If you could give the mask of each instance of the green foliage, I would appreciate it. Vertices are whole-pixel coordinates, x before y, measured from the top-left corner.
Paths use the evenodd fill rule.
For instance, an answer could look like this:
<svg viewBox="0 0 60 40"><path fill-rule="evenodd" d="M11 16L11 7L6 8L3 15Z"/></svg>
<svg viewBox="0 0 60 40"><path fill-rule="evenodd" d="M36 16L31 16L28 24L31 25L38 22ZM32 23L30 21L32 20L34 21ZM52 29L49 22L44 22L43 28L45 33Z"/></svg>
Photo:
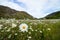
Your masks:
<svg viewBox="0 0 60 40"><path fill-rule="evenodd" d="M8 19L12 18L19 19L35 19L35 18L26 12L24 11L17 11L8 7L4 6L1 6L0 4L0 19L3 18Z"/></svg>
<svg viewBox="0 0 60 40"><path fill-rule="evenodd" d="M15 19L8 19L8 20L2 19L0 20L0 40L60 40L60 21L57 20L57 21L54 20L54 21L42 21L42 20L33 20L31 21L31 20L15 20ZM19 26L20 24L24 23L28 25L28 31L27 32L23 32L19 29ZM16 24L12 26L12 24ZM13 26L15 26L14 28ZM1 26L1 25L3 25ZM16 25L16 26L15 25Z"/></svg>
<svg viewBox="0 0 60 40"><path fill-rule="evenodd" d="M50 14L45 17L47 19L60 19L60 11L56 11L58 12L54 12Z"/></svg>

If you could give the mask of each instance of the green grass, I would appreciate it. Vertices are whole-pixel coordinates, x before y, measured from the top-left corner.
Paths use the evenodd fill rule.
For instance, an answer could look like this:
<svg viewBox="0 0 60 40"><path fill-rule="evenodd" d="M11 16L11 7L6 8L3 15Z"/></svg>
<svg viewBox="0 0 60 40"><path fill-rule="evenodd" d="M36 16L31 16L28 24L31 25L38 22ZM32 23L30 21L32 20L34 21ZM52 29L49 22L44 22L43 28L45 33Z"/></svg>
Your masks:
<svg viewBox="0 0 60 40"><path fill-rule="evenodd" d="M0 26L0 40L60 40L60 21L41 21L39 20L40 21L34 20L35 21L31 20L33 21L29 20L20 20L10 19L6 20L4 19L0 19L0 25L4 25L2 26ZM28 25L28 32L22 32L19 28L20 23L21 24L24 23ZM18 26L12 28L12 23L16 25ZM32 29L30 29L31 26Z"/></svg>

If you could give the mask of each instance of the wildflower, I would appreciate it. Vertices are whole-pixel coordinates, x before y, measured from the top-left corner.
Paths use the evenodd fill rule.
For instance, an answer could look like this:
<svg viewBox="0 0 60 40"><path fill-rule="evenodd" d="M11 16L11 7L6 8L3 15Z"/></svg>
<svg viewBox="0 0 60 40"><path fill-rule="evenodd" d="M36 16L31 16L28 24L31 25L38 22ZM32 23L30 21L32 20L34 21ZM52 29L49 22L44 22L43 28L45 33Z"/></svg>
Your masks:
<svg viewBox="0 0 60 40"><path fill-rule="evenodd" d="M39 30L34 30L37 31Z"/></svg>
<svg viewBox="0 0 60 40"><path fill-rule="evenodd" d="M4 25L0 25L0 27L2 26Z"/></svg>
<svg viewBox="0 0 60 40"><path fill-rule="evenodd" d="M49 31L52 29L48 28L46 29Z"/></svg>
<svg viewBox="0 0 60 40"><path fill-rule="evenodd" d="M6 31L9 32L11 28L10 28Z"/></svg>
<svg viewBox="0 0 60 40"><path fill-rule="evenodd" d="M11 38L11 34L7 37L10 38Z"/></svg>
<svg viewBox="0 0 60 40"><path fill-rule="evenodd" d="M31 32L28 33L31 34Z"/></svg>
<svg viewBox="0 0 60 40"><path fill-rule="evenodd" d="M2 26L4 25L0 25L0 29L2 29Z"/></svg>
<svg viewBox="0 0 60 40"><path fill-rule="evenodd" d="M7 19L5 23L10 23L9 19L8 21Z"/></svg>
<svg viewBox="0 0 60 40"><path fill-rule="evenodd" d="M33 28L32 31L34 31Z"/></svg>
<svg viewBox="0 0 60 40"><path fill-rule="evenodd" d="M15 20L16 19L11 19L9 20L13 23Z"/></svg>
<svg viewBox="0 0 60 40"><path fill-rule="evenodd" d="M26 31L27 33L28 29L28 25L24 23L22 23L19 27L21 31L25 32Z"/></svg>
<svg viewBox="0 0 60 40"><path fill-rule="evenodd" d="M16 27L17 25L13 23L12 24L12 28Z"/></svg>
<svg viewBox="0 0 60 40"><path fill-rule="evenodd" d="M31 39L31 36L27 37L30 39Z"/></svg>
<svg viewBox="0 0 60 40"><path fill-rule="evenodd" d="M28 38L27 40L29 40Z"/></svg>
<svg viewBox="0 0 60 40"><path fill-rule="evenodd" d="M7 29L7 27L3 28L6 29Z"/></svg>
<svg viewBox="0 0 60 40"><path fill-rule="evenodd" d="M41 29L40 32L41 33L42 33Z"/></svg>
<svg viewBox="0 0 60 40"><path fill-rule="evenodd" d="M33 27L31 25L29 29L32 31L35 31L31 28Z"/></svg>
<svg viewBox="0 0 60 40"><path fill-rule="evenodd" d="M14 34L17 35L17 33Z"/></svg>

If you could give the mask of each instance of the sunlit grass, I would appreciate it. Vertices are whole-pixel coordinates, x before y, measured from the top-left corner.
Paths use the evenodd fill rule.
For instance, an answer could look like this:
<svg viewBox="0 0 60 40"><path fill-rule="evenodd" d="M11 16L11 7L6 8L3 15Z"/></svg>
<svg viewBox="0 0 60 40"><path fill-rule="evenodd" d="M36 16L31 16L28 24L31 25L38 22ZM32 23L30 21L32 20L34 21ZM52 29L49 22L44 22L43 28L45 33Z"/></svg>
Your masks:
<svg viewBox="0 0 60 40"><path fill-rule="evenodd" d="M38 20L40 21L34 20L35 21L31 20L33 21L29 20L20 20L12 19L4 20L6 19L1 19L0 22L0 40L60 40L60 21L44 21ZM28 28L27 30L29 30L24 32L20 30L19 26L24 23L27 24Z"/></svg>

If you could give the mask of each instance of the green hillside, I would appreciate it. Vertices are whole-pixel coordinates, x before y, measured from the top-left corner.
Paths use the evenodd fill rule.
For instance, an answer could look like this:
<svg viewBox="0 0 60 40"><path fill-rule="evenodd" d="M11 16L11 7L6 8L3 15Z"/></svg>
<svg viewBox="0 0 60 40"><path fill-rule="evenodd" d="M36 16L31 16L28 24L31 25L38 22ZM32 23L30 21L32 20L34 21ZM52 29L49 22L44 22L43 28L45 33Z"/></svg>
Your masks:
<svg viewBox="0 0 60 40"><path fill-rule="evenodd" d="M26 12L24 11L17 11L8 7L0 5L0 18L3 18L7 19L11 18L20 19L34 19L33 16L32 16Z"/></svg>
<svg viewBox="0 0 60 40"><path fill-rule="evenodd" d="M45 17L47 19L60 19L60 11L55 11L57 12L54 12L50 14Z"/></svg>

